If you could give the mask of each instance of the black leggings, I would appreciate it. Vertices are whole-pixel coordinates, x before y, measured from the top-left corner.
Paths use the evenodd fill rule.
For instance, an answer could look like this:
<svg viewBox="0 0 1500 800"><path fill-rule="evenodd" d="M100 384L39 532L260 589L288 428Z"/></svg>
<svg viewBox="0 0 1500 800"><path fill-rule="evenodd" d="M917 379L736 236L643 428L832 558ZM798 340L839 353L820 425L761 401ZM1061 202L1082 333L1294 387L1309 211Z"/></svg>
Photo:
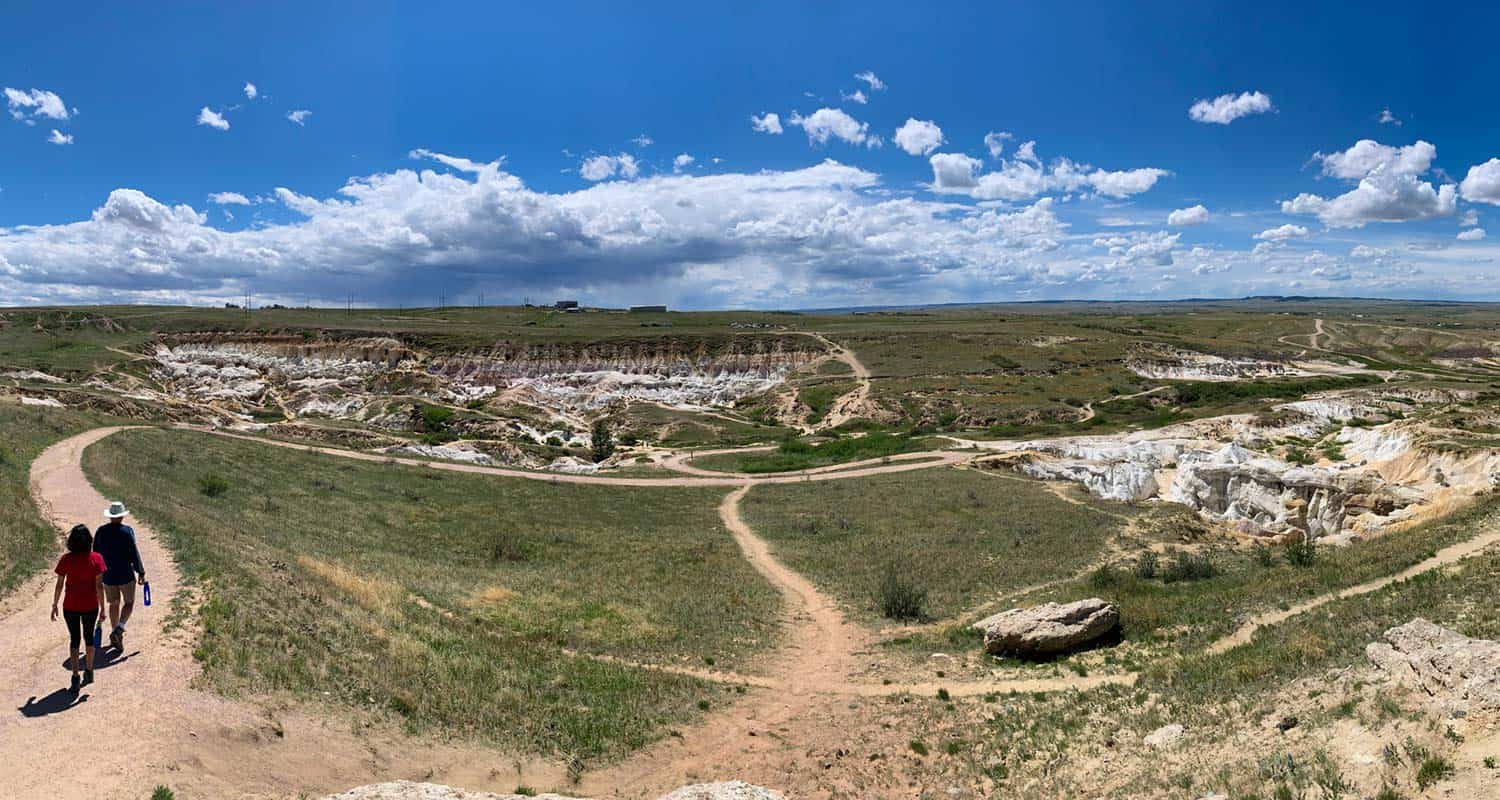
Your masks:
<svg viewBox="0 0 1500 800"><path fill-rule="evenodd" d="M63 610L64 617L70 636L71 652L77 652L84 637L88 636L88 646L93 647L92 637L100 609L93 609L85 611Z"/></svg>

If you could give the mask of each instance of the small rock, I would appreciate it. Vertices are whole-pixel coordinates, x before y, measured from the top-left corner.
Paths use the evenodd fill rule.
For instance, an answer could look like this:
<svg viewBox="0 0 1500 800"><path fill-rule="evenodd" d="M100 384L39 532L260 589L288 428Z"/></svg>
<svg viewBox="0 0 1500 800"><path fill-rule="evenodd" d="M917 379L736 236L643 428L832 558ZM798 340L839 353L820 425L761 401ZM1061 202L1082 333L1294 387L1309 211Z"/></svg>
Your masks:
<svg viewBox="0 0 1500 800"><path fill-rule="evenodd" d="M1298 718L1293 715L1286 715L1278 720L1275 727L1280 731L1284 732L1297 726L1299 722Z"/></svg>
<svg viewBox="0 0 1500 800"><path fill-rule="evenodd" d="M1143 738L1143 743L1154 749L1168 749L1179 743L1184 733L1184 726L1173 723L1157 729Z"/></svg>

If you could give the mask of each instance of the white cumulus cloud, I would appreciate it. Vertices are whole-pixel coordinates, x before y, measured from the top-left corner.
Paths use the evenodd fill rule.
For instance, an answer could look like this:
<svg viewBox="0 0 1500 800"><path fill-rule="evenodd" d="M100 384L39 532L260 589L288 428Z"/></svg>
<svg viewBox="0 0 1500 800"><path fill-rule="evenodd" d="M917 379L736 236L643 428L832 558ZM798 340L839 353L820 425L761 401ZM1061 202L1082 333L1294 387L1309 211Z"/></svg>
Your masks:
<svg viewBox="0 0 1500 800"><path fill-rule="evenodd" d="M984 165L980 160L961 153L939 153L931 156L929 160L934 172L934 189L938 191L953 190L969 191L977 185L974 173Z"/></svg>
<svg viewBox="0 0 1500 800"><path fill-rule="evenodd" d="M1475 227L1463 231L1457 234L1456 238L1461 241L1476 241L1483 240L1486 236L1486 232L1483 228Z"/></svg>
<svg viewBox="0 0 1500 800"><path fill-rule="evenodd" d="M673 167L675 172L680 172L693 164L697 160L691 155L686 153L682 153L673 158Z"/></svg>
<svg viewBox="0 0 1500 800"><path fill-rule="evenodd" d="M924 156L931 153L944 143L945 139L939 126L932 121L925 121L910 118L894 133L894 141L903 151L914 156Z"/></svg>
<svg viewBox="0 0 1500 800"><path fill-rule="evenodd" d="M840 90L840 98L845 101L860 104L867 104L868 100L868 96L861 90L858 89L851 93L845 93Z"/></svg>
<svg viewBox="0 0 1500 800"><path fill-rule="evenodd" d="M1251 92L1246 91L1236 95L1232 93L1221 95L1211 100L1201 98L1189 108L1189 115L1192 120L1202 123L1211 123L1225 125L1245 116L1267 112L1274 109L1269 96L1259 91Z"/></svg>
<svg viewBox="0 0 1500 800"><path fill-rule="evenodd" d="M779 115L774 112L767 112L759 116L751 116L752 129L761 132L776 135L783 133L783 127Z"/></svg>
<svg viewBox="0 0 1500 800"><path fill-rule="evenodd" d="M1174 226L1188 226L1204 224L1209 221L1210 214L1206 207L1200 204L1189 207L1172 211L1168 216L1168 224Z"/></svg>
<svg viewBox="0 0 1500 800"><path fill-rule="evenodd" d="M253 100L257 98L259 93L255 84L247 81L244 85L243 92L248 99Z"/></svg>
<svg viewBox="0 0 1500 800"><path fill-rule="evenodd" d="M60 145L68 145L73 143L74 139L72 135L62 133L54 127L51 131L47 141L53 144Z"/></svg>
<svg viewBox="0 0 1500 800"><path fill-rule="evenodd" d="M1264 230L1253 237L1257 240L1272 242L1283 241L1294 238L1301 238L1309 235L1309 228L1288 223L1275 228Z"/></svg>
<svg viewBox="0 0 1500 800"><path fill-rule="evenodd" d="M221 131L230 129L230 124L222 114L204 106L200 111L197 118L197 124L211 127Z"/></svg>
<svg viewBox="0 0 1500 800"><path fill-rule="evenodd" d="M1389 108L1383 109L1378 118L1379 124L1392 124L1399 127L1404 123L1392 113Z"/></svg>
<svg viewBox="0 0 1500 800"><path fill-rule="evenodd" d="M1373 140L1365 139L1357 142L1347 150L1326 154L1319 152L1314 154L1314 160L1322 162L1322 173L1327 176L1348 180L1359 180L1379 169L1394 175L1420 175L1428 170L1436 156L1436 147L1430 143L1420 140L1410 145L1399 147L1383 145Z"/></svg>
<svg viewBox="0 0 1500 800"><path fill-rule="evenodd" d="M587 180L596 182L617 176L624 179L635 179L639 174L639 165L635 158L629 154L622 153L613 156L607 155L599 155L586 158L580 166L580 175Z"/></svg>
<svg viewBox="0 0 1500 800"><path fill-rule="evenodd" d="M11 116L17 120L40 117L56 120L66 120L70 118L70 112L61 97L55 92L39 89L23 90L5 87L3 91Z"/></svg>
<svg viewBox="0 0 1500 800"><path fill-rule="evenodd" d="M312 113L310 110L300 109L289 111L285 118L299 126L305 126L305 122Z"/></svg>
<svg viewBox="0 0 1500 800"><path fill-rule="evenodd" d="M854 78L867 84L871 91L881 91L886 89L887 85L871 71L866 71L855 74Z"/></svg>
<svg viewBox="0 0 1500 800"><path fill-rule="evenodd" d="M993 131L985 134L983 142L991 158L998 159L1002 155L1004 148L1004 143L1008 140L1013 138L1013 134L1009 132L997 132Z"/></svg>
<svg viewBox="0 0 1500 800"><path fill-rule="evenodd" d="M1481 202L1500 206L1500 158L1492 158L1482 164L1471 166L1460 185L1460 190L1464 199L1473 202Z"/></svg>
<svg viewBox="0 0 1500 800"><path fill-rule="evenodd" d="M805 117L795 112L788 120L788 124L802 127L807 134L811 143L822 145L835 138L850 144L876 147L882 144L881 138L869 133L869 124L859 121L840 109L824 107Z"/></svg>
<svg viewBox="0 0 1500 800"><path fill-rule="evenodd" d="M644 148L653 144L654 140L649 136L643 133L629 140L638 147Z"/></svg>
<svg viewBox="0 0 1500 800"><path fill-rule="evenodd" d="M219 205L249 205L253 202L242 193L234 192L216 192L208 195L208 202Z"/></svg>

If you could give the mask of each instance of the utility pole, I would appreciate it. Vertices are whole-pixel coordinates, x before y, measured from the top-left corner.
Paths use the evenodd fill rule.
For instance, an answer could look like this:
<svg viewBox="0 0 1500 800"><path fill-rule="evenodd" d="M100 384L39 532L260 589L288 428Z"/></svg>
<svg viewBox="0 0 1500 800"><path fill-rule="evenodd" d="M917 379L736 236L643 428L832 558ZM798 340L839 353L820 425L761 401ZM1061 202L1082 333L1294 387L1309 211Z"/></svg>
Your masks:
<svg viewBox="0 0 1500 800"><path fill-rule="evenodd" d="M352 316L352 294L346 294L346 316Z"/></svg>

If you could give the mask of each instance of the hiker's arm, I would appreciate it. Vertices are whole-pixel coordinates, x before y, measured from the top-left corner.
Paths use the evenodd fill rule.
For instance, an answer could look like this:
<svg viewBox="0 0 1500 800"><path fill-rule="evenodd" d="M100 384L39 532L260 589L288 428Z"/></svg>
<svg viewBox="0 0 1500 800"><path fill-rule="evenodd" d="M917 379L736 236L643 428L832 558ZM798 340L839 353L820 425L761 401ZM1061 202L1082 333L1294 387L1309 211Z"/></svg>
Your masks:
<svg viewBox="0 0 1500 800"><path fill-rule="evenodd" d="M58 616L58 604L63 591L65 578L63 575L59 574L56 580L53 602L51 608L51 618L54 622Z"/></svg>
<svg viewBox="0 0 1500 800"><path fill-rule="evenodd" d="M134 568L137 575L138 583L144 583L145 579L145 570L139 552L138 546L135 537L131 536L129 539Z"/></svg>

